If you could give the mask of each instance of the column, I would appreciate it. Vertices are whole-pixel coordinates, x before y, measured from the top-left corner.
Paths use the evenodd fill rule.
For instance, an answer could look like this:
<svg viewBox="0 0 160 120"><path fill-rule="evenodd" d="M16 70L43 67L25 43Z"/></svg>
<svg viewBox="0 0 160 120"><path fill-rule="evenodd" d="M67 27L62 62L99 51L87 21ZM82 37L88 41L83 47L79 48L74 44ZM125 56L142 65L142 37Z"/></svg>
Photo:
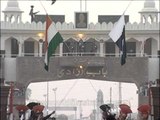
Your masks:
<svg viewBox="0 0 160 120"><path fill-rule="evenodd" d="M156 21L154 22L158 23L158 16L156 16Z"/></svg>
<svg viewBox="0 0 160 120"><path fill-rule="evenodd" d="M5 13L4 18L5 23L7 20L7 15Z"/></svg>
<svg viewBox="0 0 160 120"><path fill-rule="evenodd" d="M19 42L19 51L18 56L22 56L22 44L23 43Z"/></svg>
<svg viewBox="0 0 160 120"><path fill-rule="evenodd" d="M100 40L100 57L104 57L104 41L102 40Z"/></svg>
<svg viewBox="0 0 160 120"><path fill-rule="evenodd" d="M8 22L12 22L12 17L14 16L10 15L9 14L9 18Z"/></svg>
<svg viewBox="0 0 160 120"><path fill-rule="evenodd" d="M148 23L148 15L145 15L145 23Z"/></svg>
<svg viewBox="0 0 160 120"><path fill-rule="evenodd" d="M145 41L140 41L142 42L141 45L141 57L145 56L144 55L144 45Z"/></svg>
<svg viewBox="0 0 160 120"><path fill-rule="evenodd" d="M19 18L17 14L15 17L15 21L14 22L18 23L18 18Z"/></svg>
<svg viewBox="0 0 160 120"><path fill-rule="evenodd" d="M160 116L160 101L159 103L160 98L159 93L160 95L160 86L157 85L156 87L151 87L152 97L152 102L153 100L152 104L153 110L154 120L158 120L158 119Z"/></svg>
<svg viewBox="0 0 160 120"><path fill-rule="evenodd" d="M42 57L42 53L43 41L41 38L39 41L39 57Z"/></svg>
<svg viewBox="0 0 160 120"><path fill-rule="evenodd" d="M154 23L154 18L155 18L153 14L150 18L151 18L151 24Z"/></svg>
<svg viewBox="0 0 160 120"><path fill-rule="evenodd" d="M63 43L60 43L60 49L59 47L60 51L59 49L59 55L62 56L63 56Z"/></svg>
<svg viewBox="0 0 160 120"><path fill-rule="evenodd" d="M7 120L7 104L8 98L10 87L9 86L5 86L3 82L4 80L4 78L0 78L0 83L1 81L0 85L1 89L0 100L0 107L1 105L0 110L0 119L3 120Z"/></svg>
<svg viewBox="0 0 160 120"><path fill-rule="evenodd" d="M143 23L143 15L141 13L141 23Z"/></svg>
<svg viewBox="0 0 160 120"><path fill-rule="evenodd" d="M19 17L19 23L23 22L22 21L21 14Z"/></svg>

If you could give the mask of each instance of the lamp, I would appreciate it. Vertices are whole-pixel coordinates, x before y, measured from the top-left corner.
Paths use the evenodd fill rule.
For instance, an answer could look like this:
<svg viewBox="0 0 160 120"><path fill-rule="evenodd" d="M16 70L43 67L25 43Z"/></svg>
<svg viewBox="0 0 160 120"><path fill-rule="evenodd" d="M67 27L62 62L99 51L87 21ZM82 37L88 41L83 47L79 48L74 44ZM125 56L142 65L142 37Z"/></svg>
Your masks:
<svg viewBox="0 0 160 120"><path fill-rule="evenodd" d="M39 56L42 57L42 49L43 41L44 33L40 32L37 34L39 38Z"/></svg>
<svg viewBox="0 0 160 120"><path fill-rule="evenodd" d="M40 39L43 39L44 35L44 33L42 32L40 32L37 34Z"/></svg>
<svg viewBox="0 0 160 120"><path fill-rule="evenodd" d="M84 36L84 34L83 33L79 33L78 36L81 40Z"/></svg>

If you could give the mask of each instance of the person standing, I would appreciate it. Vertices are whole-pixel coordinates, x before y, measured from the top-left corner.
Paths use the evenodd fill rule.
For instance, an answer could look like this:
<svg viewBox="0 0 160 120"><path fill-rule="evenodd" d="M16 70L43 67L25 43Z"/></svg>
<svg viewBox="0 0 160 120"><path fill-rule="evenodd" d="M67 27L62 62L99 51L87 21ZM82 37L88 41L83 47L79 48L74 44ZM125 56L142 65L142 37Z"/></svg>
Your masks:
<svg viewBox="0 0 160 120"><path fill-rule="evenodd" d="M28 109L28 107L24 105L17 105L16 108L17 112L18 110L19 115L19 119L21 120L25 120L25 114Z"/></svg>
<svg viewBox="0 0 160 120"><path fill-rule="evenodd" d="M35 18L35 15L40 11L34 12L33 11L34 6L32 5L31 4L31 9L29 14L31 17L31 22L33 22Z"/></svg>
<svg viewBox="0 0 160 120"><path fill-rule="evenodd" d="M55 111L54 111L48 115L44 117L43 114L43 112L42 112L44 108L44 106L42 105L37 105L35 106L34 106L31 112L31 116L30 116L29 120L48 120L46 119L50 118L51 115L55 113Z"/></svg>
<svg viewBox="0 0 160 120"><path fill-rule="evenodd" d="M150 105L146 104L142 104L144 105L140 105L137 110L139 111L139 119L142 120L148 120L149 114L151 108Z"/></svg>
<svg viewBox="0 0 160 120"><path fill-rule="evenodd" d="M132 111L130 107L127 105L125 104L121 104L119 105L120 109L120 113L118 118L116 119L119 120L126 120L129 113L132 113Z"/></svg>

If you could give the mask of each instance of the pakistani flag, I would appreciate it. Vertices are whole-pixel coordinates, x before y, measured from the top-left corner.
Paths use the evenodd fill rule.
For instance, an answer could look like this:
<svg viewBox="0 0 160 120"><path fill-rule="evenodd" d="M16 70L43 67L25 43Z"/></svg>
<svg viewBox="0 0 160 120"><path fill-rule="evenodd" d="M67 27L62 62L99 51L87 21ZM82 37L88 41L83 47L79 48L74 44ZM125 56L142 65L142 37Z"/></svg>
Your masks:
<svg viewBox="0 0 160 120"><path fill-rule="evenodd" d="M126 48L125 33L125 23L124 14L123 14L118 21L109 34L110 38L114 41L119 48L121 53L121 65L124 65L126 62Z"/></svg>
<svg viewBox="0 0 160 120"><path fill-rule="evenodd" d="M44 60L45 64L45 68L48 72L49 60L50 56L51 57L54 52L55 54L56 49L59 45L62 41L63 43L63 39L60 34L55 27L55 26L51 19L47 14L46 16L46 33L45 40L46 46L45 61Z"/></svg>

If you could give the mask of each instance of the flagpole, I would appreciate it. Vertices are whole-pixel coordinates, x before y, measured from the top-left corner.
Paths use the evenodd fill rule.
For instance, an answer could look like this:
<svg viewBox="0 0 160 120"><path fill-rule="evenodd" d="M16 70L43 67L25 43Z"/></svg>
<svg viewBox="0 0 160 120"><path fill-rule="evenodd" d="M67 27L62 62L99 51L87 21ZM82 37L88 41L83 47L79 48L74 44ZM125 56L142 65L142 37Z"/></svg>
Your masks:
<svg viewBox="0 0 160 120"><path fill-rule="evenodd" d="M133 0L131 0L128 4L128 5L123 13L123 16L131 4Z"/></svg>

